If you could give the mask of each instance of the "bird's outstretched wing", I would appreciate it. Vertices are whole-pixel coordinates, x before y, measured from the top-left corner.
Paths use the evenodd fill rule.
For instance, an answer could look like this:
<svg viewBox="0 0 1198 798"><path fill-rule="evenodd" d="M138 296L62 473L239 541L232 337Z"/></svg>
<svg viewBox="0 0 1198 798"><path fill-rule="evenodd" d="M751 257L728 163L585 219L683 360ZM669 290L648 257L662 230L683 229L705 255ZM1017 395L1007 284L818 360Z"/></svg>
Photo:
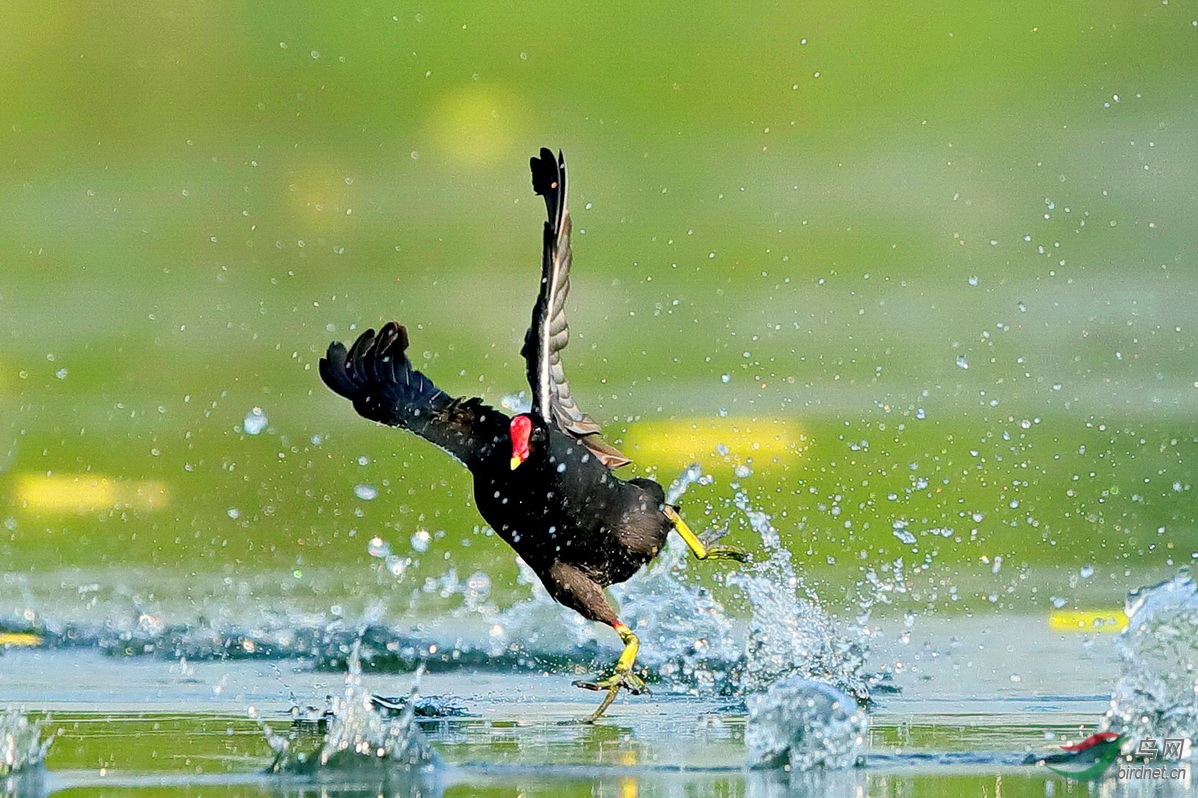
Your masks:
<svg viewBox="0 0 1198 798"><path fill-rule="evenodd" d="M376 333L372 328L361 334L348 351L340 342L332 342L319 364L320 377L330 389L353 402L354 409L365 418L391 426L404 428L437 445L469 467L481 462L494 448L506 440L510 420L508 416L484 404L478 398L452 398L411 365L406 355L408 340L406 328L390 321Z"/></svg>
<svg viewBox="0 0 1198 798"><path fill-rule="evenodd" d="M533 408L541 417L582 442L609 468L615 468L632 461L599 437L601 426L578 408L570 392L561 359L561 352L569 342L569 331L565 308L569 290L569 273L572 259L570 243L571 221L566 205L567 191L565 161L560 151L556 159L550 150L542 148L539 155L530 160L534 191L545 198L548 217L544 226L541 286L521 353L527 362L527 373L533 397Z"/></svg>

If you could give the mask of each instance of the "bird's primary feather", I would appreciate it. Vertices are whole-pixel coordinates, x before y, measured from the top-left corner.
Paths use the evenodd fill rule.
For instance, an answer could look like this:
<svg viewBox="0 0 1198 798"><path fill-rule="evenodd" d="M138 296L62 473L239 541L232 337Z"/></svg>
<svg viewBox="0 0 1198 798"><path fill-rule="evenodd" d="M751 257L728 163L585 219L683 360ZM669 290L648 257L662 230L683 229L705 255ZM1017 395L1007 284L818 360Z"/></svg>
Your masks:
<svg viewBox="0 0 1198 798"><path fill-rule="evenodd" d="M423 374L414 368L406 355L408 340L406 328L390 321L377 332L366 330L348 350L339 342L333 342L319 364L320 377L330 389L353 402L355 410L364 417L386 425L404 428L437 445L470 468L487 458L497 447L506 443L510 417L475 398L453 398L438 388Z"/></svg>
<svg viewBox="0 0 1198 798"><path fill-rule="evenodd" d="M594 419L580 409L571 394L560 355L569 342L569 329L566 313L566 303L569 293L572 256L570 241L572 223L567 206L567 178L565 161L560 151L556 159L550 150L542 148L538 157L530 159L534 191L545 199L547 215L543 233L542 276L540 289L522 350L527 366L527 374L533 398L533 409L540 416L583 443L610 469L632 462L615 448L600 438L601 427Z"/></svg>

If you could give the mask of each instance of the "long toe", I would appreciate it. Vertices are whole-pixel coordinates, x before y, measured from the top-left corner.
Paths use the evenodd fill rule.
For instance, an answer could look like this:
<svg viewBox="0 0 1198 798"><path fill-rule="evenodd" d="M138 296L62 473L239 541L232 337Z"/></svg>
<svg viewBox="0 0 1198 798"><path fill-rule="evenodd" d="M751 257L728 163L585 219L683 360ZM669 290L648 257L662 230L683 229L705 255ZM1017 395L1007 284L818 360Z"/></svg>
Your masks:
<svg viewBox="0 0 1198 798"><path fill-rule="evenodd" d="M622 678L621 684L631 695L647 695L650 691L642 679L630 673L625 673Z"/></svg>
<svg viewBox="0 0 1198 798"><path fill-rule="evenodd" d="M649 690L641 678L629 672L615 674L608 678L595 682L580 680L573 682L573 686L583 689L594 691L600 691L626 689L631 695L638 695L649 694Z"/></svg>
<svg viewBox="0 0 1198 798"><path fill-rule="evenodd" d="M736 546L712 546L707 549L706 559L722 559L733 560L744 563L751 563L752 559L751 554L746 550Z"/></svg>

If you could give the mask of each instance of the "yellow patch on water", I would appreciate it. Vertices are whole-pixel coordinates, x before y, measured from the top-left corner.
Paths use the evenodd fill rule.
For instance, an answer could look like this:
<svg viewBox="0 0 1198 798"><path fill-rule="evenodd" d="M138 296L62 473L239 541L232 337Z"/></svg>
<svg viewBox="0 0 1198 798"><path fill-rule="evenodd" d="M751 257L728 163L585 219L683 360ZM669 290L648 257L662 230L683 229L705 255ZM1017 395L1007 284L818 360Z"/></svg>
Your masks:
<svg viewBox="0 0 1198 798"><path fill-rule="evenodd" d="M33 633L15 632L0 632L0 647L29 647L41 645L42 639L39 635Z"/></svg>
<svg viewBox="0 0 1198 798"><path fill-rule="evenodd" d="M1055 631L1066 632L1098 632L1111 633L1118 632L1127 627L1128 619L1125 613L1121 610L1056 610L1049 613L1049 628Z"/></svg>
<svg viewBox="0 0 1198 798"><path fill-rule="evenodd" d="M24 509L37 512L65 514L84 514L111 509L155 510L168 505L168 490L165 483L157 481L126 481L86 474L33 475L27 474L17 477L15 496L17 505Z"/></svg>
<svg viewBox="0 0 1198 798"><path fill-rule="evenodd" d="M696 417L638 422L630 426L620 448L635 460L678 463L703 462L712 458L737 462L751 458L758 463L775 460L782 461L798 458L804 448L805 438L798 424L788 419L743 417L723 418Z"/></svg>

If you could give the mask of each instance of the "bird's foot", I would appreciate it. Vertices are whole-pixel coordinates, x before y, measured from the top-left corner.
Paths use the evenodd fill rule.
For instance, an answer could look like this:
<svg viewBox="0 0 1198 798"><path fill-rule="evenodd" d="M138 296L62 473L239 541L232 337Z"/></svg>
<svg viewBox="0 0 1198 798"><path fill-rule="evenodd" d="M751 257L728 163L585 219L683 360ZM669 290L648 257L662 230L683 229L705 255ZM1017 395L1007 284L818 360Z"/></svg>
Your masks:
<svg viewBox="0 0 1198 798"><path fill-rule="evenodd" d="M633 695L649 694L649 690L642 679L629 671L618 671L609 678L595 682L580 680L573 683L575 687L596 691L606 691L606 695L598 708L590 715L577 722L584 724L592 724L602 717L613 702L621 688L627 689Z"/></svg>
<svg viewBox="0 0 1198 798"><path fill-rule="evenodd" d="M614 693L623 688L633 695L649 694L649 690L642 679L629 671L625 672L616 671L611 677L595 682L580 680L574 682L573 686L593 691L609 691Z"/></svg>
<svg viewBox="0 0 1198 798"><path fill-rule="evenodd" d="M705 556L701 559L711 559L734 560L743 563L751 563L753 560L750 552L738 546L722 545L707 545L705 548Z"/></svg>
<svg viewBox="0 0 1198 798"><path fill-rule="evenodd" d="M692 531L678 514L677 509L669 505L665 505L663 511L696 558L701 560L716 559L734 560L743 563L752 561L748 552L741 547L714 545L726 532L721 533L703 540Z"/></svg>

